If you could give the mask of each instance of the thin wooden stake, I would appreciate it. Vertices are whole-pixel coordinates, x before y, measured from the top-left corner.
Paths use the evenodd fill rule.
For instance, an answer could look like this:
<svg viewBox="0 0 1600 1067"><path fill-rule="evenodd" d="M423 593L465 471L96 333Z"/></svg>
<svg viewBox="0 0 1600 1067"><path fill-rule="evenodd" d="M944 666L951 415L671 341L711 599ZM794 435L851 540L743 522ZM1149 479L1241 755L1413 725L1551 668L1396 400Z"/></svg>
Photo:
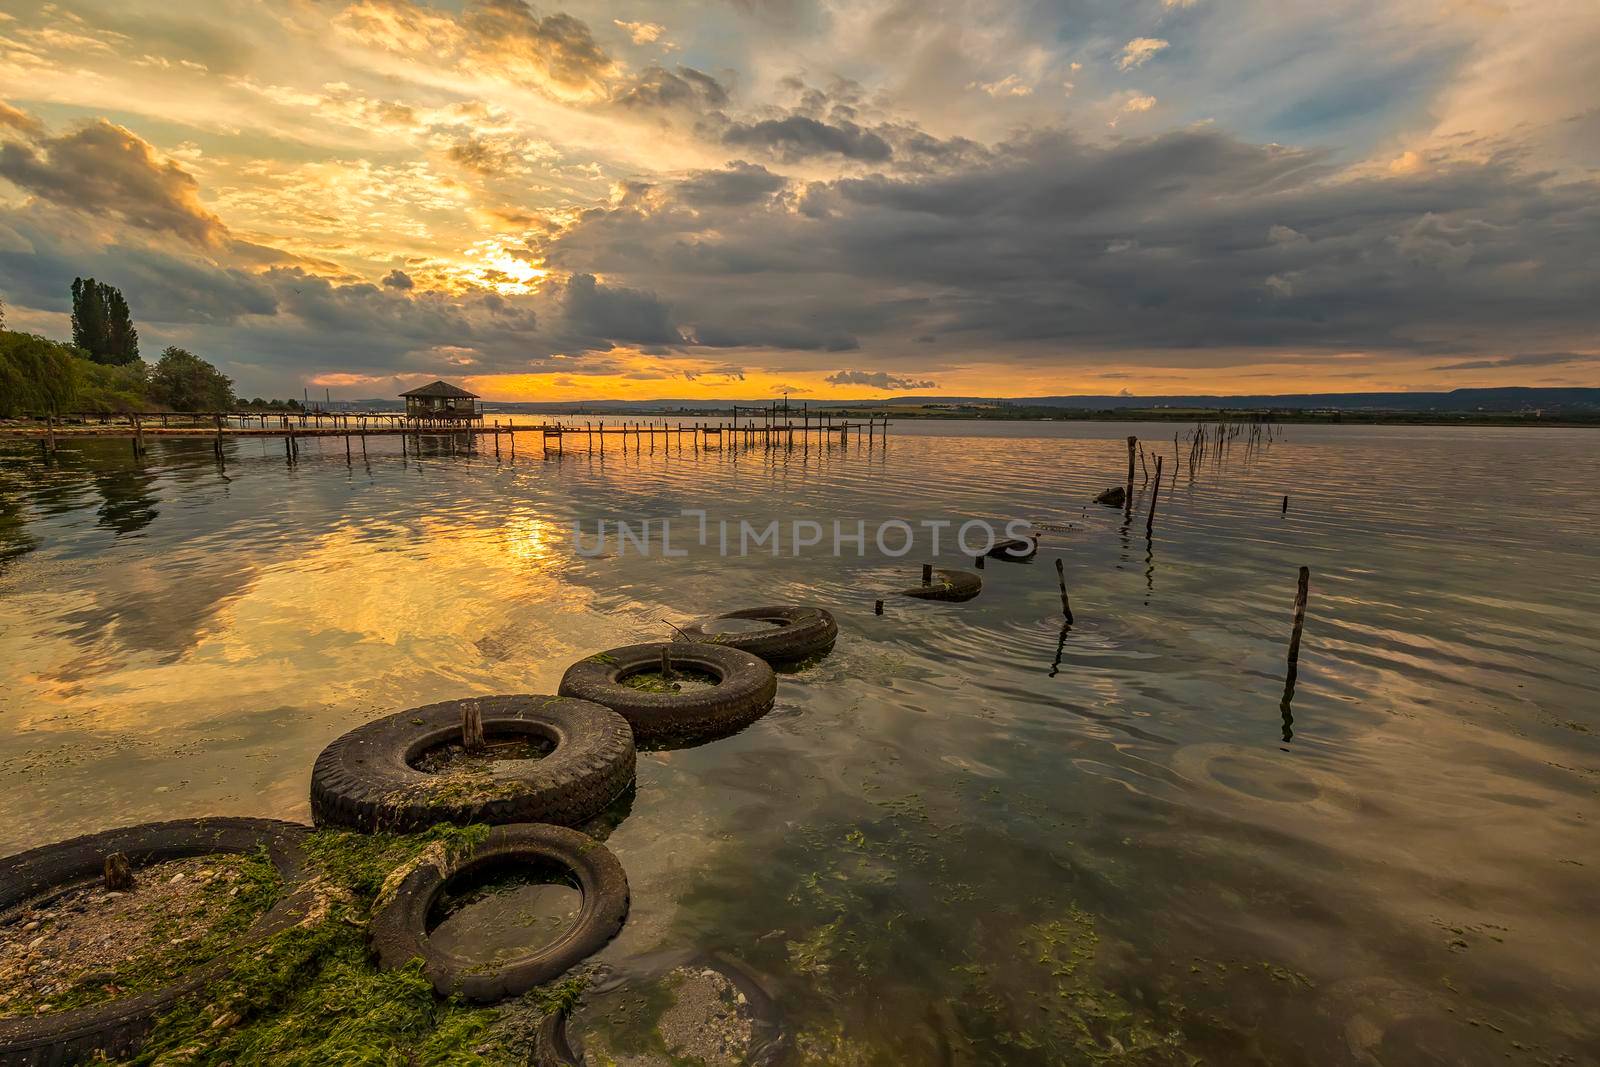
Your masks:
<svg viewBox="0 0 1600 1067"><path fill-rule="evenodd" d="M1157 504L1162 481L1163 469L1162 457L1158 456L1155 481L1152 491L1151 503L1147 519L1147 538L1153 535L1153 524L1156 512Z"/></svg>
<svg viewBox="0 0 1600 1067"><path fill-rule="evenodd" d="M926 587L931 585L933 569L932 564L922 564L922 573L921 582L922 586Z"/></svg>
<svg viewBox="0 0 1600 1067"><path fill-rule="evenodd" d="M660 659L660 672L663 680L671 680L673 677L673 673L670 656L670 648L664 645L661 650Z"/></svg>
<svg viewBox="0 0 1600 1067"><path fill-rule="evenodd" d="M480 704L475 700L464 702L462 713L462 740L464 749L469 752L480 752L486 748L486 744Z"/></svg>
<svg viewBox="0 0 1600 1067"><path fill-rule="evenodd" d="M884 613L884 602L881 598L875 601L874 610L874 614L881 617Z"/></svg>
<svg viewBox="0 0 1600 1067"><path fill-rule="evenodd" d="M1286 494L1282 499L1281 514L1286 515L1289 504L1289 498Z"/></svg>
<svg viewBox="0 0 1600 1067"><path fill-rule="evenodd" d="M1064 565L1062 559L1058 557L1055 561L1062 604L1063 615L1067 624L1070 625L1074 622L1067 588L1064 577Z"/></svg>

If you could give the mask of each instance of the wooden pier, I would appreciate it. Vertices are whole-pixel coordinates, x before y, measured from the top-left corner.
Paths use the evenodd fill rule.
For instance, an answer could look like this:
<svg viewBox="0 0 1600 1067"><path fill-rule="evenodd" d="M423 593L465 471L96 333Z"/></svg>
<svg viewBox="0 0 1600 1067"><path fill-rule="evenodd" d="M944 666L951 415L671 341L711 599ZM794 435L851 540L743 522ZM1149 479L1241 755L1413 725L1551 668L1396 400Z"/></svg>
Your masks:
<svg viewBox="0 0 1600 1067"><path fill-rule="evenodd" d="M131 438L135 454L143 454L147 438L210 439L220 458L226 439L282 438L291 459L297 452L296 441L303 438L345 438L347 454L353 441L373 437L401 437L404 451L406 438L467 437L473 446L479 438L492 437L497 455L504 436L514 456L517 435L538 435L543 450L561 453L568 438L580 438L588 448L603 455L609 439L616 439L623 451L653 449L659 444L699 450L737 445L790 446L808 441L848 443L851 434L870 443L887 440L889 417L872 416L863 422L801 412L799 419L775 406L756 409L760 417L736 414L722 421L599 420L523 423L480 415L468 418L419 419L392 412L282 412L146 413L119 415L80 414L0 425L0 438L38 439L47 455L54 452L61 442L87 438Z"/></svg>

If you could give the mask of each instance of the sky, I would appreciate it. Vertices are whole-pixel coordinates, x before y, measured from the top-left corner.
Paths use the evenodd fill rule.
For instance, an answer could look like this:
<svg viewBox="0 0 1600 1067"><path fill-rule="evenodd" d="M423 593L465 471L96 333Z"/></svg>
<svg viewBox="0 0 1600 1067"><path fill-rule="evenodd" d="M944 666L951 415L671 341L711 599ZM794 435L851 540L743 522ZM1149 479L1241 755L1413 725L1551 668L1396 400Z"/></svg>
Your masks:
<svg viewBox="0 0 1600 1067"><path fill-rule="evenodd" d="M121 287L133 310L147 361L174 343L217 363L244 396L382 397L442 376L498 400L1226 393L1439 389L1497 385L1600 386L1600 13L1594 0L642 0L525 3L521 0L253 0L0 3L0 291L10 328L69 338L69 283L81 274Z"/></svg>

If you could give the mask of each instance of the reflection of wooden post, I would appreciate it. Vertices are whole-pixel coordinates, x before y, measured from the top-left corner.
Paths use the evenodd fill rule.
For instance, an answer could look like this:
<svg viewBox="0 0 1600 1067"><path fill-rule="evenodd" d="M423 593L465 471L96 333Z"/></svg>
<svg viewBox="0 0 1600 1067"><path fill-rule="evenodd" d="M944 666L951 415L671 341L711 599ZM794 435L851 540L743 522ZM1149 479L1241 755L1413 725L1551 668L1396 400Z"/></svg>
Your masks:
<svg viewBox="0 0 1600 1067"><path fill-rule="evenodd" d="M129 860L126 854L121 852L114 852L106 856L104 862L104 889L108 892L127 892L134 888L135 882Z"/></svg>
<svg viewBox="0 0 1600 1067"><path fill-rule="evenodd" d="M1063 613L1066 623L1070 625L1073 623L1073 615L1070 605L1070 601L1064 577L1064 565L1062 559L1058 557L1055 562L1058 577Z"/></svg>
<svg viewBox="0 0 1600 1067"><path fill-rule="evenodd" d="M462 713L462 741L464 749L470 752L480 752L486 747L486 743L480 705L477 700L464 701Z"/></svg>

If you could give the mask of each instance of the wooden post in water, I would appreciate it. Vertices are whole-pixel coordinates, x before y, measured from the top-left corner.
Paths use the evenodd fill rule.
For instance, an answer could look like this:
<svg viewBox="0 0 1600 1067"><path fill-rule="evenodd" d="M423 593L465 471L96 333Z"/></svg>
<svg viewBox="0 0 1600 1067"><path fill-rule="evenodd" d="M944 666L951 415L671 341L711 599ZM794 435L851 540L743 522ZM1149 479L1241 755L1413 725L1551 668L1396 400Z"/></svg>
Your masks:
<svg viewBox="0 0 1600 1067"><path fill-rule="evenodd" d="M1153 536L1153 525L1162 481L1163 469L1163 457L1158 456L1155 480L1149 512L1147 518L1147 538Z"/></svg>
<svg viewBox="0 0 1600 1067"><path fill-rule="evenodd" d="M669 647L664 644L661 650L660 659L660 673L664 681L670 681L673 677Z"/></svg>
<svg viewBox="0 0 1600 1067"><path fill-rule="evenodd" d="M105 857L103 867L103 884L106 892L128 892L134 888L135 882L128 856L122 852L112 852Z"/></svg>
<svg viewBox="0 0 1600 1067"><path fill-rule="evenodd" d="M1282 500L1281 514L1286 515L1289 503L1289 496L1285 495Z"/></svg>
<svg viewBox="0 0 1600 1067"><path fill-rule="evenodd" d="M1066 622L1070 626L1073 622L1073 615L1070 605L1070 601L1064 577L1064 565L1062 559L1058 557L1055 561L1061 598L1063 614Z"/></svg>
<svg viewBox="0 0 1600 1067"><path fill-rule="evenodd" d="M884 601L881 599L876 599L874 607L874 613L878 616L882 616L884 612Z"/></svg>
<svg viewBox="0 0 1600 1067"><path fill-rule="evenodd" d="M985 569L985 556L979 555L974 557L974 563L975 569Z"/></svg>
<svg viewBox="0 0 1600 1067"><path fill-rule="evenodd" d="M135 434L135 454L142 454L146 451L142 431L142 424L138 412L133 412L132 417Z"/></svg>
<svg viewBox="0 0 1600 1067"><path fill-rule="evenodd" d="M1292 720L1289 713L1297 679L1298 662L1308 597L1310 572L1309 567L1301 566L1299 573L1292 632L1288 653L1285 687L1281 704L1285 725L1285 741L1292 736L1289 724Z"/></svg>
<svg viewBox="0 0 1600 1067"><path fill-rule="evenodd" d="M467 700L462 704L462 741L464 749L469 752L480 752L486 748L486 744L480 704L477 700Z"/></svg>
<svg viewBox="0 0 1600 1067"><path fill-rule="evenodd" d="M1136 436L1129 435L1127 439L1128 458L1126 482L1128 495L1132 496L1132 489L1135 472L1135 454L1138 440Z"/></svg>
<svg viewBox="0 0 1600 1067"><path fill-rule="evenodd" d="M926 587L931 585L933 569L932 564L926 563L922 565L921 585Z"/></svg>

